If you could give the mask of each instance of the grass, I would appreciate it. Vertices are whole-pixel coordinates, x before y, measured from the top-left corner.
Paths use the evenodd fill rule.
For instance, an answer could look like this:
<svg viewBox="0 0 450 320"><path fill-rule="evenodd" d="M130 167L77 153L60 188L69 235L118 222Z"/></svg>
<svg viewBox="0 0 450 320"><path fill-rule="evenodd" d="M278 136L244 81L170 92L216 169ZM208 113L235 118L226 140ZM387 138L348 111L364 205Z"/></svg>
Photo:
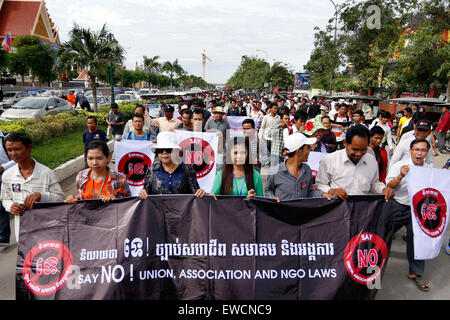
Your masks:
<svg viewBox="0 0 450 320"><path fill-rule="evenodd" d="M87 129L83 128L71 132L64 136L54 138L34 146L31 154L34 159L51 169L55 169L60 165L83 154L84 152L84 145L82 141L83 132ZM100 126L98 127L106 132L106 127Z"/></svg>

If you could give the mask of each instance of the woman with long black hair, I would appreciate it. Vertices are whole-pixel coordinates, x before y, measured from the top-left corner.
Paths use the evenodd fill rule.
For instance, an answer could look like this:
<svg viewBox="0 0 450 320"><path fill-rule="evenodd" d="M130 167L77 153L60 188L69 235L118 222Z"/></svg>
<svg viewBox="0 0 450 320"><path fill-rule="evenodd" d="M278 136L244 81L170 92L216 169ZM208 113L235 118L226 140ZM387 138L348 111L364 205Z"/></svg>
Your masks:
<svg viewBox="0 0 450 320"><path fill-rule="evenodd" d="M253 197L254 196L264 196L262 183L260 175L257 170L255 170L249 160L249 141L248 137L233 137L227 144L227 161L222 170L217 173L211 193L217 195L232 195Z"/></svg>

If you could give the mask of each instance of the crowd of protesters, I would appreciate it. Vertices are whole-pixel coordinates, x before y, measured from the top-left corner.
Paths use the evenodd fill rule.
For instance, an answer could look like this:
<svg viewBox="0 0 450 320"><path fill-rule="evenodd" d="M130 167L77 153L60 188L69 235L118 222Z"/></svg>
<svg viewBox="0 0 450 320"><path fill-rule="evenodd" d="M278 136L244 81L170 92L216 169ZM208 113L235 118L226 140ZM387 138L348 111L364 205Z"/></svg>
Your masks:
<svg viewBox="0 0 450 320"><path fill-rule="evenodd" d="M192 194L197 197L227 195L271 198L277 202L308 197L338 198L344 201L349 195L384 194L386 201L393 200L394 231L406 226L407 254L410 267L409 276L421 290L429 290L429 283L419 280L424 271L424 262L414 260L411 221L408 196L404 178L408 171L408 165L433 166L433 156L443 152L442 140L450 126L448 106L442 108L443 115L436 129L437 143L430 122L418 106L404 109L397 133L393 135L389 122L391 116L390 112L374 110L369 100L358 106L350 100L327 101L323 98L289 95L241 94L226 94L221 91L198 95L174 105L162 105L160 117L151 118L145 105L137 105L131 119L127 120L114 103L106 120L108 133L97 128L97 120L94 116L87 117L87 129L83 136L85 148L86 168L78 173L75 181L77 194L65 197L52 171L31 158L32 141L25 133L11 133L4 140L4 147L0 152L2 177L0 242L10 242L8 211L16 217L15 231L18 239L19 217L37 202L64 201L69 205L84 199L100 199L107 201L132 196L125 175L108 168L112 157L107 144L108 138L118 140L145 140L154 142L155 161L145 174L144 185L138 196L143 199L153 194ZM219 138L219 150L224 161L218 168L211 194L200 188L192 165L180 160L175 130L199 132L216 132ZM311 152L324 153L316 178L307 163ZM230 136L230 117L247 117L242 123L242 136ZM83 105L83 96L77 96L74 102Z"/></svg>

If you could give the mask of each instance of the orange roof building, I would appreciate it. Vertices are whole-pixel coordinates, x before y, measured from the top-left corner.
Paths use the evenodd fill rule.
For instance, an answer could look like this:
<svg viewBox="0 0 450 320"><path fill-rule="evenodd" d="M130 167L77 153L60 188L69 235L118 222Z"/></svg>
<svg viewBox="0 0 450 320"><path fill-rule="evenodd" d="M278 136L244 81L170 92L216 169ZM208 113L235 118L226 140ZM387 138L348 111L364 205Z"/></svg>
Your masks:
<svg viewBox="0 0 450 320"><path fill-rule="evenodd" d="M14 42L14 38L18 36L31 35L38 36L42 41L56 46L60 46L60 41L59 36L54 24L49 15L44 0L0 0L0 43L9 32Z"/></svg>

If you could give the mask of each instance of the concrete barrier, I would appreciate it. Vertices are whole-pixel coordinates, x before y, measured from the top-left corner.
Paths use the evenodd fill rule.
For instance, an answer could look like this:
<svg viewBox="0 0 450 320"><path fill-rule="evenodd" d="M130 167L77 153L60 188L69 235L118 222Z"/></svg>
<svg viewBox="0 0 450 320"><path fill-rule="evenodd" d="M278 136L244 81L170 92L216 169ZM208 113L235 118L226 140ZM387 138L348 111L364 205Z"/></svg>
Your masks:
<svg viewBox="0 0 450 320"><path fill-rule="evenodd" d="M80 156L65 163L61 165L54 169L55 174L57 178L58 182L61 182L77 173L82 170L85 169L85 164L84 155L80 155ZM108 142L108 146L111 152L115 151L114 150L114 140Z"/></svg>

